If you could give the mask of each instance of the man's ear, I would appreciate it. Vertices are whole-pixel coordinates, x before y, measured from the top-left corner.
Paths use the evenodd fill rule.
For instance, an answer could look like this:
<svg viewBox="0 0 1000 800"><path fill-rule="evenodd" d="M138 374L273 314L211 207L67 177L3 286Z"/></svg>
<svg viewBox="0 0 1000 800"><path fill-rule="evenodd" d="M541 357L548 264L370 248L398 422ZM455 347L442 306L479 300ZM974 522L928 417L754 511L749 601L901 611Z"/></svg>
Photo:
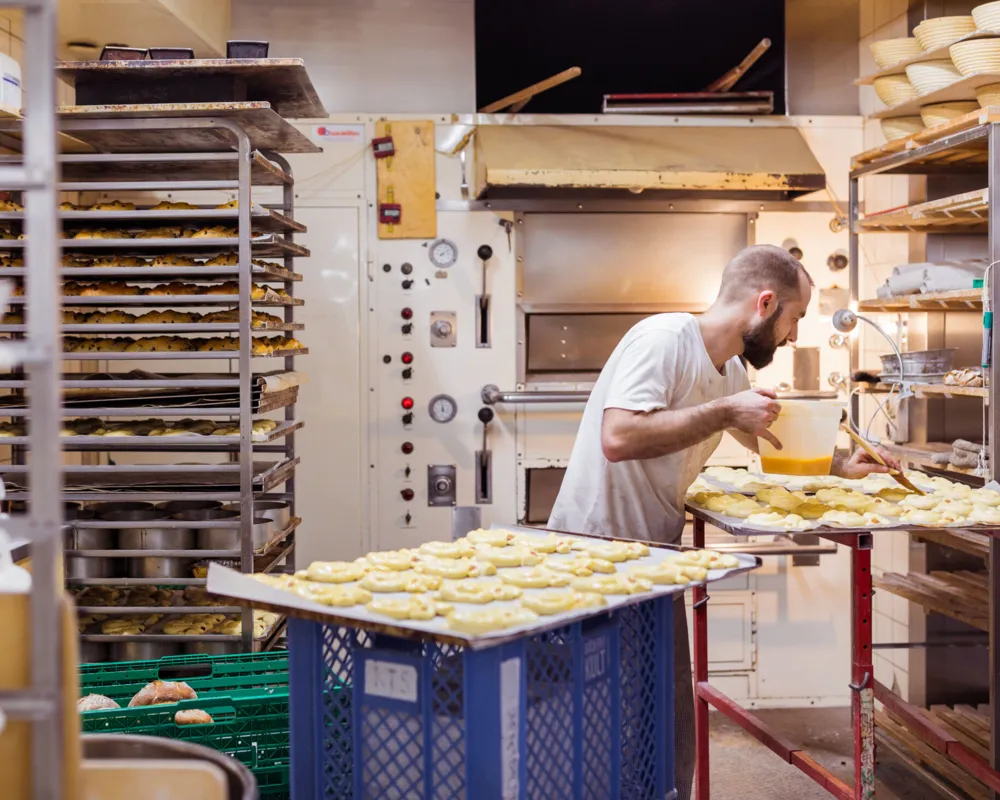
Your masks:
<svg viewBox="0 0 1000 800"><path fill-rule="evenodd" d="M764 290L758 295L756 309L759 316L766 319L773 313L778 303L778 299L776 293L771 290Z"/></svg>

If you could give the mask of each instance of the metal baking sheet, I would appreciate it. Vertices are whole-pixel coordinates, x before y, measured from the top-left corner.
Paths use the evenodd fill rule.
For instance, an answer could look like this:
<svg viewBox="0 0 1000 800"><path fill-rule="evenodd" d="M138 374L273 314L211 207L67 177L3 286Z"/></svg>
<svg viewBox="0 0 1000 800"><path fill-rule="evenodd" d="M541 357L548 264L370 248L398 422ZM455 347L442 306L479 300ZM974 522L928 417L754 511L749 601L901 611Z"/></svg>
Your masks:
<svg viewBox="0 0 1000 800"><path fill-rule="evenodd" d="M64 334L127 334L134 333L141 334L222 333L234 333L239 331L239 323L200 323L154 324L133 323L126 324L63 325L60 330ZM302 331L305 327L303 323L268 323L263 325L256 325L251 329L254 333ZM27 333L27 325L8 325L0 324L0 333Z"/></svg>
<svg viewBox="0 0 1000 800"><path fill-rule="evenodd" d="M147 154L125 153L105 153L82 155L62 155L59 160L63 184L98 181L102 183L119 182L126 184L156 181L170 181L178 183L186 181L238 181L238 154L234 152L218 153L161 153ZM251 182L253 186L281 186L294 184L293 176L256 150L250 154ZM19 156L0 157L0 163L21 163L23 159Z"/></svg>
<svg viewBox="0 0 1000 800"><path fill-rule="evenodd" d="M429 621L397 620L370 612L365 606L336 608L310 601L291 593L264 584L247 576L212 563L209 569L207 589L212 593L223 597L242 600L255 607L295 616L301 616L329 623L353 626L409 638L429 639L470 647L474 649L497 645L516 638L561 627L568 623L661 596L678 594L699 584L654 586L652 592L626 596L606 596L607 605L599 609L588 609L541 617L533 623L480 635L471 635L452 631L441 616ZM741 566L730 570L710 570L706 584L757 568L761 562L754 556L734 554ZM648 543L652 553L643 563L654 564L661 563L680 551L676 548ZM516 601L489 603L490 608L518 607ZM604 538L570 534L559 534L565 538L580 539ZM454 603L456 609L484 608L472 604ZM408 597L406 592L379 594L384 597ZM547 535L549 531L531 528L530 535ZM525 594L537 594L545 589L525 589Z"/></svg>
<svg viewBox="0 0 1000 800"><path fill-rule="evenodd" d="M217 359L234 360L239 358L239 351L213 351L207 352L193 351L169 351L167 352L69 352L62 354L63 359L69 361L109 361L122 360L126 361L147 360L206 360ZM307 355L309 351L308 347L298 349L277 351L267 354L250 354L253 359L274 358L281 358Z"/></svg>
<svg viewBox="0 0 1000 800"><path fill-rule="evenodd" d="M323 151L297 128L283 118L266 102L222 102L218 103L191 103L67 106L57 106L57 126L76 139L107 153L212 152L236 148L236 141L228 130L221 128L188 128L170 125L172 120L199 118L225 118L239 125L245 132L253 149L285 153L317 153ZM104 120L110 122L130 119L154 119L163 123L163 127L146 130L108 127L103 129L80 129L71 124L77 120Z"/></svg>
<svg viewBox="0 0 1000 800"><path fill-rule="evenodd" d="M63 296L63 309L80 306L113 306L126 305L149 306L203 305L223 307L239 304L238 294L225 295L108 295L81 297L82 296ZM272 293L274 299L252 300L251 305L255 307L278 307L301 306L305 304L301 298L283 299L276 294ZM23 305L28 301L22 296L9 298L8 303L12 305Z"/></svg>
<svg viewBox="0 0 1000 800"><path fill-rule="evenodd" d="M756 490L738 487L722 479L702 473L698 476L702 481L719 490L728 493L752 496L756 494ZM874 495L878 492L870 487L862 488L862 481L858 480L839 479L838 483L825 488L838 488L857 491L865 494ZM784 477L801 477L805 479L810 476L787 476L751 473L762 482L767 482L773 486L783 486L791 491L800 491L799 487L781 482ZM926 491L933 491L933 485L918 480L914 484ZM896 488L900 485L893 482L878 488ZM806 492L806 494L815 494L815 492Z"/></svg>
<svg viewBox="0 0 1000 800"><path fill-rule="evenodd" d="M138 447L159 451L170 451L182 449L196 450L207 447L223 447L230 449L238 447L240 440L239 434L222 436L212 435L186 434L188 435L166 437L134 436L68 436L60 438L64 450L91 450L132 449ZM289 421L279 423L278 427L266 434L252 434L251 441L255 444L267 444L290 435L304 426L304 421ZM0 437L0 446L30 446L29 437Z"/></svg>
<svg viewBox="0 0 1000 800"><path fill-rule="evenodd" d="M141 239L135 238L105 239L72 238L59 241L63 252L84 251L90 253L139 254L181 250L193 257L200 253L210 256L215 255L220 249L233 250L238 246L238 238L209 238L178 237L178 238ZM264 233L251 238L252 254L259 257L307 257L311 254L308 249L273 233ZM24 249L25 240L0 240L0 251L20 251Z"/></svg>
<svg viewBox="0 0 1000 800"><path fill-rule="evenodd" d="M112 223L116 227L139 229L155 222L157 227L177 223L209 223L215 225L226 223L234 227L238 225L238 208L221 209L210 207L201 209L165 210L154 210L150 208L142 208L132 211L59 211L59 218L63 223L78 224L93 222ZM251 213L251 223L254 229L268 233L306 233L306 226L277 211L254 204ZM19 225L24 223L25 212L0 212L0 221Z"/></svg>
<svg viewBox="0 0 1000 800"><path fill-rule="evenodd" d="M56 64L57 76L73 84L92 82L102 86L144 89L150 87L153 92L166 81L182 87L198 86L196 82L219 77L236 79L244 86L248 100L267 100L278 113L287 118L305 118L326 117L327 113L300 58L266 58L262 59L183 59L108 61L70 61Z"/></svg>
<svg viewBox="0 0 1000 800"><path fill-rule="evenodd" d="M94 267L62 267L59 272L60 277L72 279L81 278L99 281L108 278L127 278L134 282L160 282L166 279L183 277L193 280L202 281L220 279L239 279L239 268L235 266L209 267L197 265L187 266ZM280 267L264 267L253 265L251 269L251 277L257 281L266 282L302 281L302 275ZM25 267L0 267L0 278L24 278L27 273Z"/></svg>

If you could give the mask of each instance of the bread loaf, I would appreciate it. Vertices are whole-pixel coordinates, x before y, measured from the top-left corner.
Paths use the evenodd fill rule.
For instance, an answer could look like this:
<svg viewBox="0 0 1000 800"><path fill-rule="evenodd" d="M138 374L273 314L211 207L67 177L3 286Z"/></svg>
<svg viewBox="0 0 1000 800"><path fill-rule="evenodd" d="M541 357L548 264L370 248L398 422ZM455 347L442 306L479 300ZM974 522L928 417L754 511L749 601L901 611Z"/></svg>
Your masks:
<svg viewBox="0 0 1000 800"><path fill-rule="evenodd" d="M197 694L184 682L178 682L155 680L144 687L130 700L129 707L136 707L178 702L190 699L197 699Z"/></svg>

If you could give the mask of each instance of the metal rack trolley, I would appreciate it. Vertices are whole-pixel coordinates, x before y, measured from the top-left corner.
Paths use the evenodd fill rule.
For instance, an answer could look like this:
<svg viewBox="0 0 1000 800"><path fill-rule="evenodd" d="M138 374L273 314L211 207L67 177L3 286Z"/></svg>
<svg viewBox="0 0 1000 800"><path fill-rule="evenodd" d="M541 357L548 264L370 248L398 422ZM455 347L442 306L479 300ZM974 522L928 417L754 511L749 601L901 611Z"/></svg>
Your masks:
<svg viewBox="0 0 1000 800"><path fill-rule="evenodd" d="M61 624L59 557L62 508L59 498L62 480L59 436L60 370L58 319L60 311L57 266L61 258L57 234L55 83L51 67L55 60L55 3L50 0L1 1L0 6L20 7L24 10L26 78L24 85L28 115L24 128L26 140L22 165L0 167L0 182L24 192L30 209L25 218L25 228L32 234L25 251L37 267L25 278L30 289L28 306L32 319L24 342L7 344L2 351L5 360L23 365L34 418L30 441L33 455L30 470L33 482L28 515L4 521L4 527L15 537L32 541L34 556L31 613L30 687L25 690L0 692L0 711L10 718L32 722L32 789L35 800L59 799L63 791L63 734Z"/></svg>
<svg viewBox="0 0 1000 800"><path fill-rule="evenodd" d="M126 306L238 308L238 323L163 325L64 325L63 333L132 334L235 333L239 338L238 351L66 353L62 358L87 363L150 360L154 371L158 360L205 359L236 360L238 373L179 381L168 375L159 380L74 376L70 384L96 390L171 387L188 383L199 389L238 389L239 403L233 407L158 407L154 405L78 409L56 403L52 411L68 416L158 417L238 417L239 437L70 437L63 440L65 448L92 451L227 452L236 463L198 467L187 465L112 465L67 467L63 500L163 501L193 499L239 502L240 520L212 522L212 527L239 529L241 546L236 550L81 550L70 553L79 558L173 557L238 559L244 572L256 571L252 526L255 500L285 500L291 504L292 522L266 545L266 568L293 559L294 532L300 520L294 516L295 431L303 424L295 416L294 399L284 405L284 421L260 443L252 435L255 364L266 363L252 352L253 334L301 330L293 315L302 301L294 297L294 286L302 277L293 271L293 258L310 255L293 237L305 227L293 221L293 177L287 161L266 147L278 147L288 152L315 152L320 149L276 114L262 131L241 103L215 103L212 116L197 116L189 105L130 107L99 111L75 106L57 115L61 134L112 152L70 153L59 156L65 177L58 187L61 191L193 191L211 189L236 191L238 209L60 212L61 221L137 227L191 223L236 225L237 239L64 239L63 249L88 254L152 255L167 252L209 256L237 250L238 267L62 267L60 277L150 284L186 278L204 285L198 295L74 297L70 303L114 309ZM242 635L165 635L156 629L126 637L85 632L82 640L102 642L237 642L245 651L270 646L277 631L255 642L252 610L226 606L197 606L183 603L164 607L79 607L79 613L166 614L242 612ZM67 578L67 585L205 585L205 579L191 578ZM34 268L6 268L11 277L28 277L27 306L27 325L1 326L5 332L20 335L34 323L36 302L30 281ZM252 327L251 312L257 306L283 308L283 322L264 329ZM281 186L283 201L274 208L253 204L253 185ZM0 414L30 419L33 437L39 415L34 402L31 408L2 408ZM307 349L272 352L289 374ZM239 281L237 295L208 295L209 286L227 279ZM85 522L85 527L118 529L148 526L150 522ZM31 438L33 472L26 490L8 493L10 500L22 500L34 491L35 444ZM254 283L264 286L280 284L287 298L268 291L262 299L251 298ZM30 196L25 212L0 214L8 225L31 219ZM1 470L9 482L21 483L26 468L16 465ZM0 122L6 138L20 136L21 120ZM3 249L32 251L33 241L4 241ZM24 389L27 383L14 373L3 380L3 388ZM251 263L257 257L280 257L282 268ZM254 462L258 453L276 454L276 462ZM7 438L4 444L25 445L29 439ZM157 527L181 527L183 523L156 523Z"/></svg>

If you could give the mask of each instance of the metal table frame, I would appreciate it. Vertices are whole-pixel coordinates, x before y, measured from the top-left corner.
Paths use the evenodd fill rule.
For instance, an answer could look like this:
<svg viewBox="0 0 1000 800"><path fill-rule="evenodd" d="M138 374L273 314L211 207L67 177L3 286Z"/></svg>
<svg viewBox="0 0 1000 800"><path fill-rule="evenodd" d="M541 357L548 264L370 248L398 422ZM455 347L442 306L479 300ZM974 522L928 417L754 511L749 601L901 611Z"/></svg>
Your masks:
<svg viewBox="0 0 1000 800"><path fill-rule="evenodd" d="M850 786L831 773L797 746L781 737L755 716L710 684L708 673L708 594L703 584L693 588L693 616L696 760L695 793L696 800L707 800L710 796L709 729L708 708L714 707L791 765L799 769L835 797L845 800L870 800L875 797L875 699L906 721L911 730L934 749L960 763L976 778L996 793L1000 793L1000 774L972 751L887 688L875 681L872 659L872 594L871 555L873 532L857 530L835 531L821 529L808 532L851 549L851 709L855 781ZM760 530L738 528L721 521L717 515L689 505L686 510L694 517L694 548L705 548L705 525L710 524L734 535L762 534ZM991 536L991 566L999 531L983 531Z"/></svg>

